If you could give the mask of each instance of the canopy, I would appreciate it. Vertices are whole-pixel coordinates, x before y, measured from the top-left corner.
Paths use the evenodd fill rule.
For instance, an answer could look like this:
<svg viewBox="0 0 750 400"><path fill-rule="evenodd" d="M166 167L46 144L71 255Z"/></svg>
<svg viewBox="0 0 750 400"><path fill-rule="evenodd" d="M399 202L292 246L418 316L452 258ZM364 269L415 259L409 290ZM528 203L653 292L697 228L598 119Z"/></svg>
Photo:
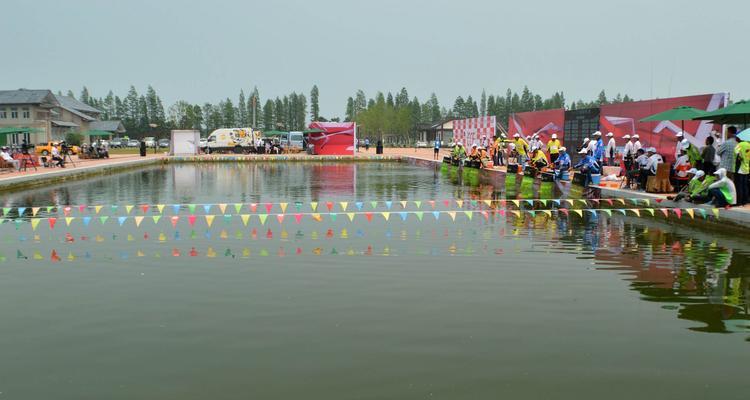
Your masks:
<svg viewBox="0 0 750 400"><path fill-rule="evenodd" d="M662 112L640 119L640 122L663 121L680 121L691 120L702 115L706 114L706 111L700 110L693 107L685 106L680 106L669 110Z"/></svg>
<svg viewBox="0 0 750 400"><path fill-rule="evenodd" d="M308 128L311 130L317 130L321 131L310 133L308 137L309 143L313 145L314 153L320 155L354 155L355 147L355 142L356 126L354 122L340 123L313 121Z"/></svg>
<svg viewBox="0 0 750 400"><path fill-rule="evenodd" d="M3 127L5 128L0 128L0 134L9 134L24 133L28 133L37 131L39 130L35 128L21 127Z"/></svg>
<svg viewBox="0 0 750 400"><path fill-rule="evenodd" d="M262 132L263 136L279 136L286 135L290 132L274 130L270 130L268 131L264 131Z"/></svg>
<svg viewBox="0 0 750 400"><path fill-rule="evenodd" d="M108 137L112 135L112 132L105 131L99 130L91 130L84 132L83 135L88 136L104 136Z"/></svg>
<svg viewBox="0 0 750 400"><path fill-rule="evenodd" d="M307 129L309 130L305 130L302 132L306 134L313 133L320 133L325 132L324 130L320 129Z"/></svg>
<svg viewBox="0 0 750 400"><path fill-rule="evenodd" d="M739 123L747 124L750 120L750 101L742 100L723 108L710 112L704 114L692 119L701 120L710 120L720 124Z"/></svg>
<svg viewBox="0 0 750 400"><path fill-rule="evenodd" d="M737 138L742 141L750 141L750 128L748 128L737 134Z"/></svg>

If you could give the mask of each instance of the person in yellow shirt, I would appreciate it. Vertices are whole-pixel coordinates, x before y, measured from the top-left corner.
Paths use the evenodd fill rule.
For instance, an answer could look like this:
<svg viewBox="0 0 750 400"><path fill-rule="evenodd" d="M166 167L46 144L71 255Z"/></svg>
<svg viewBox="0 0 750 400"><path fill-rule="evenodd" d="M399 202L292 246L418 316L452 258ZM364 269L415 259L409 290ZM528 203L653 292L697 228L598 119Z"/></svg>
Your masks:
<svg viewBox="0 0 750 400"><path fill-rule="evenodd" d="M527 141L521 137L519 133L515 133L514 136L514 141L515 149L518 155L517 163L520 165L526 164L529 145Z"/></svg>
<svg viewBox="0 0 750 400"><path fill-rule="evenodd" d="M549 151L551 163L555 163L559 155L559 150L562 145L560 141L555 133L553 133L550 140L547 143L547 150Z"/></svg>
<svg viewBox="0 0 750 400"><path fill-rule="evenodd" d="M539 149L535 149L532 153L531 162L534 169L534 176L538 175L541 170L549 165L546 155L543 150Z"/></svg>

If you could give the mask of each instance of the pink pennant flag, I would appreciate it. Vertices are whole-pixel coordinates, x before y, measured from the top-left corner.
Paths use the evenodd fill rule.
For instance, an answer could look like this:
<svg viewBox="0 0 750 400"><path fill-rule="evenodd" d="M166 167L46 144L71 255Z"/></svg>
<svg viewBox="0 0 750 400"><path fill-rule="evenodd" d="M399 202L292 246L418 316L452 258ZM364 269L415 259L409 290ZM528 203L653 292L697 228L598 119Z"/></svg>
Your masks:
<svg viewBox="0 0 750 400"><path fill-rule="evenodd" d="M605 199L605 200L611 207L613 204L613 200L611 199Z"/></svg>
<svg viewBox="0 0 750 400"><path fill-rule="evenodd" d="M255 203L250 203L250 208L251 212L256 212L257 208L257 204Z"/></svg>
<svg viewBox="0 0 750 400"><path fill-rule="evenodd" d="M86 208L86 206L84 205L79 205L79 213L83 213Z"/></svg>
<svg viewBox="0 0 750 400"><path fill-rule="evenodd" d="M445 207L449 207L450 205L450 200L444 200L443 203L445 206Z"/></svg>
<svg viewBox="0 0 750 400"><path fill-rule="evenodd" d="M506 211L504 209L500 209L499 212L499 213L501 216L505 216L506 215Z"/></svg>
<svg viewBox="0 0 750 400"><path fill-rule="evenodd" d="M271 203L265 203L265 208L267 213L271 213L270 212L273 207L273 204Z"/></svg>
<svg viewBox="0 0 750 400"><path fill-rule="evenodd" d="M682 210L678 208L674 208L673 211L678 217L679 218L681 218L682 214Z"/></svg>
<svg viewBox="0 0 750 400"><path fill-rule="evenodd" d="M564 212L562 213L566 216L569 216L569 212L568 209L564 208L560 208L559 211Z"/></svg>
<svg viewBox="0 0 750 400"><path fill-rule="evenodd" d="M669 217L669 213L667 208L661 208L660 210L667 219Z"/></svg>
<svg viewBox="0 0 750 400"><path fill-rule="evenodd" d="M70 215L71 207L67 206L63 208L64 215L66 216L66 217Z"/></svg>
<svg viewBox="0 0 750 400"><path fill-rule="evenodd" d="M284 214L277 214L276 216L277 220L280 224L283 223L284 218Z"/></svg>
<svg viewBox="0 0 750 400"><path fill-rule="evenodd" d="M189 215L188 217L188 221L191 227L194 226L194 225L196 221L196 216L194 215Z"/></svg>
<svg viewBox="0 0 750 400"><path fill-rule="evenodd" d="M174 229L176 226L179 220L179 216L173 216L169 219L171 219L171 223Z"/></svg>
<svg viewBox="0 0 750 400"><path fill-rule="evenodd" d="M435 201L433 200L429 200L428 202L430 205L433 210L435 207Z"/></svg>
<svg viewBox="0 0 750 400"><path fill-rule="evenodd" d="M298 224L300 223L302 218L302 214L296 213L298 214L294 214L294 216L296 224Z"/></svg>
<svg viewBox="0 0 750 400"><path fill-rule="evenodd" d="M481 211L481 214L485 219L487 222L489 219L489 213L486 211Z"/></svg>

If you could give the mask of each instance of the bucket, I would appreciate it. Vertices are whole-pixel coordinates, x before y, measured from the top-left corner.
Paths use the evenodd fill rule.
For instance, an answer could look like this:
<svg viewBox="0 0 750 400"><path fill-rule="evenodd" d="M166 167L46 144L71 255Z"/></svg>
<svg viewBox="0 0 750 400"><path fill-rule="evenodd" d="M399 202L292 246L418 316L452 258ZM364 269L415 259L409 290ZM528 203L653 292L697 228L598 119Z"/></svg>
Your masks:
<svg viewBox="0 0 750 400"><path fill-rule="evenodd" d="M568 171L563 171L561 175L561 180L570 180L570 176Z"/></svg>
<svg viewBox="0 0 750 400"><path fill-rule="evenodd" d="M590 182L594 185L598 185L600 184L601 176L600 174L592 174L591 176L592 182Z"/></svg>

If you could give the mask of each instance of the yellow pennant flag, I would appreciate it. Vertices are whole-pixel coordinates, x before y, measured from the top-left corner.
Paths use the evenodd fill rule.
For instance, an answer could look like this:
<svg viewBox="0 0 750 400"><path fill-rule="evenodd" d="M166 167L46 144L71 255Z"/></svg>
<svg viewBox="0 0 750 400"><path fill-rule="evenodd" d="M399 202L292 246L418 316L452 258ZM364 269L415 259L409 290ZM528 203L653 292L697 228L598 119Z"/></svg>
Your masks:
<svg viewBox="0 0 750 400"><path fill-rule="evenodd" d="M267 214L258 214L259 219L262 225L264 225L268 216Z"/></svg>
<svg viewBox="0 0 750 400"><path fill-rule="evenodd" d="M310 205L312 210L315 211L317 210L318 202L311 202Z"/></svg>
<svg viewBox="0 0 750 400"><path fill-rule="evenodd" d="M69 252L67 256L67 260L70 261L74 261L76 259L75 255L71 252Z"/></svg>
<svg viewBox="0 0 750 400"><path fill-rule="evenodd" d="M568 199L564 200L568 203L569 203L570 207L573 207L574 205L574 201L570 199Z"/></svg>
<svg viewBox="0 0 750 400"><path fill-rule="evenodd" d="M353 220L355 216L355 213L350 213L352 212L348 213L347 214L347 215L350 220L350 221L354 221Z"/></svg>
<svg viewBox="0 0 750 400"><path fill-rule="evenodd" d="M139 257L143 257L146 255L140 250L137 251L137 256Z"/></svg>
<svg viewBox="0 0 750 400"><path fill-rule="evenodd" d="M691 218L694 218L694 209L692 208L686 208L685 210Z"/></svg>
<svg viewBox="0 0 750 400"><path fill-rule="evenodd" d="M228 238L228 234L226 230L223 229L220 233L220 238L222 239L226 239Z"/></svg>
<svg viewBox="0 0 750 400"><path fill-rule="evenodd" d="M125 207L127 215L128 214L132 211L132 209L135 207L132 205L126 205Z"/></svg>
<svg viewBox="0 0 750 400"><path fill-rule="evenodd" d="M387 222L388 221L390 216L390 212L381 212L381 214L384 218Z"/></svg>
<svg viewBox="0 0 750 400"><path fill-rule="evenodd" d="M570 210L577 214L582 218L583 216L583 211L579 209L573 209L575 210Z"/></svg>
<svg viewBox="0 0 750 400"><path fill-rule="evenodd" d="M407 206L407 201L400 201L400 205L401 204L403 209L405 209Z"/></svg>
<svg viewBox="0 0 750 400"><path fill-rule="evenodd" d="M512 213L518 218L520 218L521 214L521 212L517 210L513 210Z"/></svg>
<svg viewBox="0 0 750 400"><path fill-rule="evenodd" d="M133 241L135 240L133 235L132 234L128 234L127 237L127 241Z"/></svg>
<svg viewBox="0 0 750 400"><path fill-rule="evenodd" d="M653 216L655 215L655 210L651 208L646 208L645 211L650 213L652 217Z"/></svg>
<svg viewBox="0 0 750 400"><path fill-rule="evenodd" d="M552 217L552 212L549 210L543 210L541 211L547 215L547 216Z"/></svg>
<svg viewBox="0 0 750 400"><path fill-rule="evenodd" d="M648 199L642 199L643 203L648 206L650 206L650 200Z"/></svg>
<svg viewBox="0 0 750 400"><path fill-rule="evenodd" d="M76 218L74 217L65 217L66 225L69 226L70 226L71 222Z"/></svg>
<svg viewBox="0 0 750 400"><path fill-rule="evenodd" d="M36 260L42 260L43 258L43 257L39 251L35 251L33 258Z"/></svg>
<svg viewBox="0 0 750 400"><path fill-rule="evenodd" d="M454 211L449 211L448 214L451 218L454 222L456 217L456 212Z"/></svg>
<svg viewBox="0 0 750 400"><path fill-rule="evenodd" d="M512 203L518 208L520 208L520 201L518 200L512 200Z"/></svg>
<svg viewBox="0 0 750 400"><path fill-rule="evenodd" d="M31 219L30 223L31 221L32 230L36 230L36 229L39 224L41 220L39 219Z"/></svg>
<svg viewBox="0 0 750 400"><path fill-rule="evenodd" d="M614 199L616 200L622 204L623 205L625 205L625 199L621 198L617 198L619 199Z"/></svg>
<svg viewBox="0 0 750 400"><path fill-rule="evenodd" d="M38 212L40 209L40 207L32 207L32 216L36 216Z"/></svg>
<svg viewBox="0 0 750 400"><path fill-rule="evenodd" d="M95 214L98 214L102 208L104 206L98 205L96 206L94 206L95 212Z"/></svg>
<svg viewBox="0 0 750 400"><path fill-rule="evenodd" d="M227 204L225 204L221 203L223 204L218 204L218 206L222 214L225 214L225 211L227 207Z"/></svg>
<svg viewBox="0 0 750 400"><path fill-rule="evenodd" d="M206 252L207 257L213 258L217 255L216 254L215 250L211 247L210 246L207 250L207 254Z"/></svg>
<svg viewBox="0 0 750 400"><path fill-rule="evenodd" d="M246 214L244 214L240 216L244 226L247 226L250 215Z"/></svg>
<svg viewBox="0 0 750 400"><path fill-rule="evenodd" d="M285 213L288 206L288 203L286 202L281 202L283 203L279 203L280 207L282 211L282 213Z"/></svg>
<svg viewBox="0 0 750 400"><path fill-rule="evenodd" d="M463 201L461 200L456 200L456 203L459 208L462 208L463 206Z"/></svg>
<svg viewBox="0 0 750 400"><path fill-rule="evenodd" d="M157 209L160 214L163 213L163 208L164 210L165 206L164 204L157 204Z"/></svg>
<svg viewBox="0 0 750 400"><path fill-rule="evenodd" d="M318 213L313 213L311 216L315 221L320 222L322 221L321 215Z"/></svg>
<svg viewBox="0 0 750 400"><path fill-rule="evenodd" d="M464 213L470 221L473 217L473 213L474 212L466 210L468 211L464 211Z"/></svg>
<svg viewBox="0 0 750 400"><path fill-rule="evenodd" d="M491 205L491 200L486 200L482 201L484 202L486 206L490 207Z"/></svg>
<svg viewBox="0 0 750 400"><path fill-rule="evenodd" d="M640 217L640 210L636 209L632 209L630 210L636 214L636 215Z"/></svg>
<svg viewBox="0 0 750 400"><path fill-rule="evenodd" d="M213 215L205 215L205 220L208 227L212 227L211 226L214 220L215 216Z"/></svg>
<svg viewBox="0 0 750 400"><path fill-rule="evenodd" d="M340 206L342 210L342 211L346 211L348 206L348 202L340 202Z"/></svg>
<svg viewBox="0 0 750 400"><path fill-rule="evenodd" d="M144 217L142 216L135 216L134 219L136 226L139 227Z"/></svg>

